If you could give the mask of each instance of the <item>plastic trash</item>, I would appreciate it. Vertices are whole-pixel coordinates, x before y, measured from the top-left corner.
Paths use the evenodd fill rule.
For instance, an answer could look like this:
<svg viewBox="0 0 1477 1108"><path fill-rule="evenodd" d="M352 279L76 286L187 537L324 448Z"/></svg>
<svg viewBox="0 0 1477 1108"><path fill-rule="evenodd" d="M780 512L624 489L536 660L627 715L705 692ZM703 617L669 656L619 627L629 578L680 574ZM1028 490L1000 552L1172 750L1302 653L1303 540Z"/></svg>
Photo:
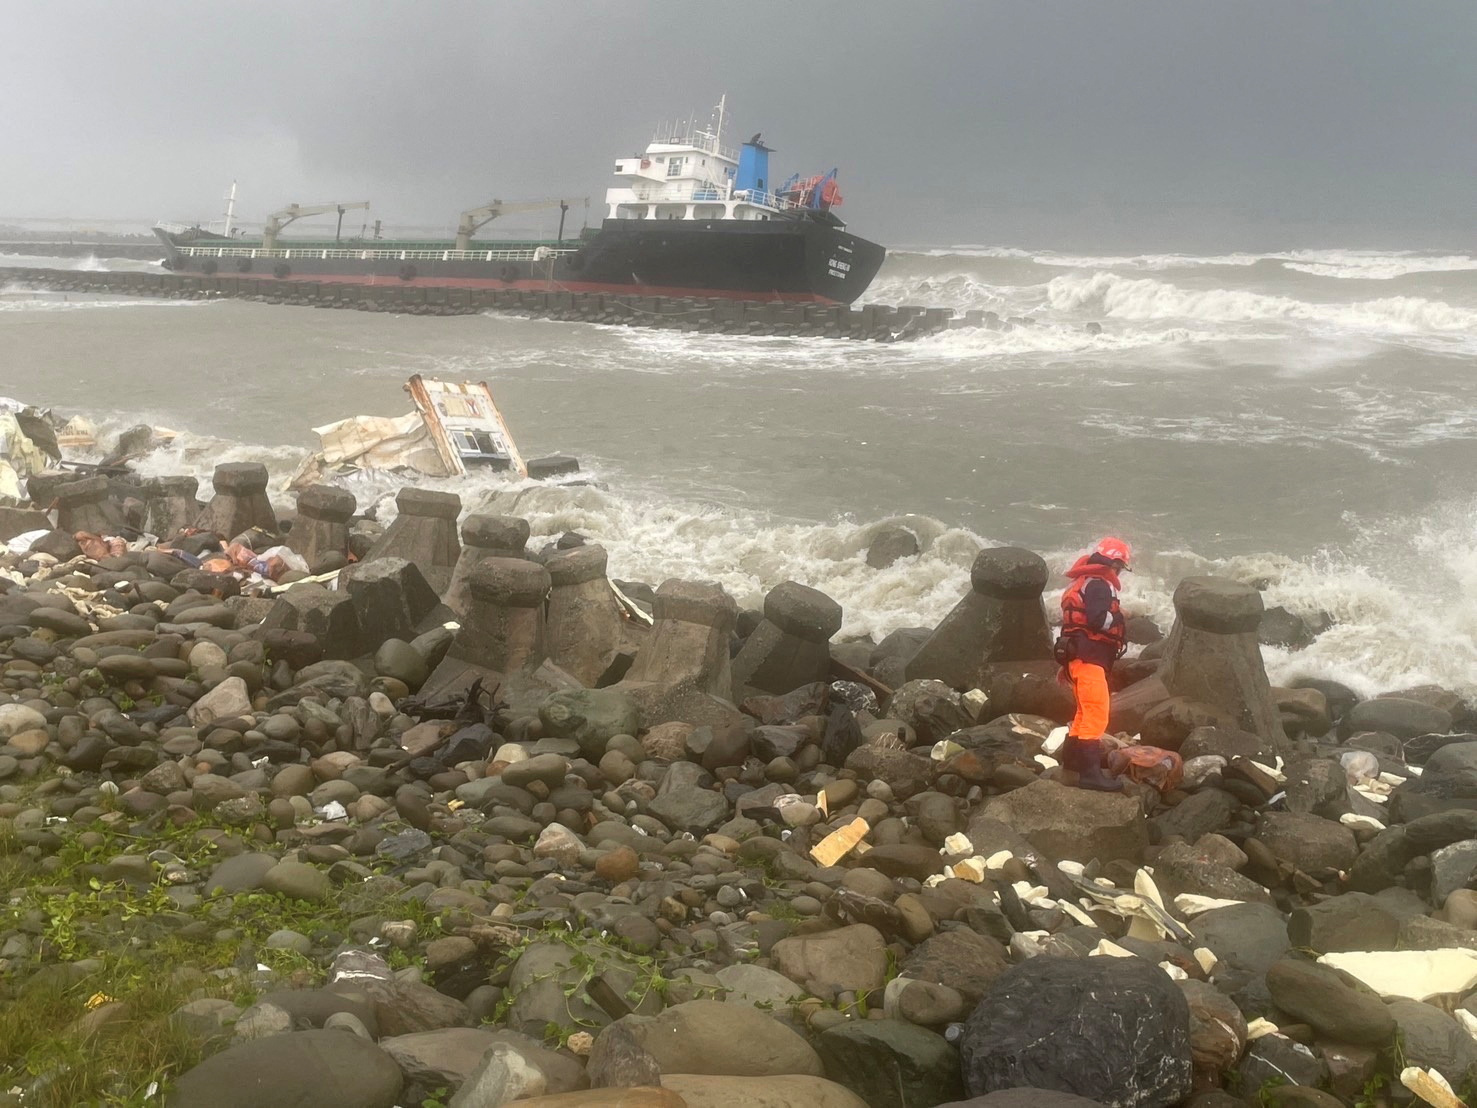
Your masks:
<svg viewBox="0 0 1477 1108"><path fill-rule="evenodd" d="M6 547L10 553L20 555L29 552L34 543L51 532L47 530L36 530L19 534L7 542Z"/></svg>
<svg viewBox="0 0 1477 1108"><path fill-rule="evenodd" d="M1367 782L1378 777L1380 773L1378 758L1371 752L1359 750L1349 750L1340 755L1340 762L1351 786Z"/></svg>

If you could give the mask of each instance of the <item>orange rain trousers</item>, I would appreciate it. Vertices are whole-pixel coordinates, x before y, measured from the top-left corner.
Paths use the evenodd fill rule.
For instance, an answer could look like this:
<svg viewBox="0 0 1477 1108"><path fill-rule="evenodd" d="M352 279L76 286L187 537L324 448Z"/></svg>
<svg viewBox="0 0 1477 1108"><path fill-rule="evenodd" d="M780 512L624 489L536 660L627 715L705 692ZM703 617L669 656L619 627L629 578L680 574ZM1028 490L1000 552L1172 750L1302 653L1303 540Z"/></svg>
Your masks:
<svg viewBox="0 0 1477 1108"><path fill-rule="evenodd" d="M1109 721L1110 697L1106 671L1101 666L1075 659L1068 663L1068 671L1077 704L1076 713L1069 729L1069 735L1085 740L1097 739L1106 733Z"/></svg>

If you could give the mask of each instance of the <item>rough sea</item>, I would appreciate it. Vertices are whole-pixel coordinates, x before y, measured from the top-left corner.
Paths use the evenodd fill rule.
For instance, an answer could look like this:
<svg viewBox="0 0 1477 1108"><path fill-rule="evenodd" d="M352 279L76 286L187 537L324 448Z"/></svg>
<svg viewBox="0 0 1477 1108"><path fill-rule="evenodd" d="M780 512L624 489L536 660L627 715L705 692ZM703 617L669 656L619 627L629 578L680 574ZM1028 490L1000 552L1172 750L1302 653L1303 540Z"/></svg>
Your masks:
<svg viewBox="0 0 1477 1108"><path fill-rule="evenodd" d="M575 529L609 548L612 577L658 583L671 576L718 580L745 606L785 578L818 587L844 605L843 639L936 623L961 596L980 545L1027 545L1059 569L1103 532L1130 539L1138 555L1124 604L1170 625L1172 588L1187 573L1220 573L1263 586L1267 604L1337 621L1301 652L1266 649L1274 683L1300 675L1332 676L1367 694L1431 682L1477 694L1477 258L1456 252L1319 250L1267 254L1095 256L963 245L893 252L865 300L1029 316L1036 322L1007 331L969 329L902 344L693 335L499 317L405 317L236 302L160 302L29 292L0 276L0 395L95 418L109 434L143 421L180 431L174 446L140 464L145 474L197 473L206 492L216 462L261 460L283 481L317 442L311 428L354 414L401 415L411 409L401 387L411 373L488 381L525 456L567 452L581 458L589 486L545 487L487 476L446 483L472 507L527 516L537 536ZM878 529L901 522L921 536L923 552L879 573L865 567L865 548ZM152 269L130 260L1 256L0 265ZM364 506L388 495L402 482L392 476L348 482Z"/></svg>

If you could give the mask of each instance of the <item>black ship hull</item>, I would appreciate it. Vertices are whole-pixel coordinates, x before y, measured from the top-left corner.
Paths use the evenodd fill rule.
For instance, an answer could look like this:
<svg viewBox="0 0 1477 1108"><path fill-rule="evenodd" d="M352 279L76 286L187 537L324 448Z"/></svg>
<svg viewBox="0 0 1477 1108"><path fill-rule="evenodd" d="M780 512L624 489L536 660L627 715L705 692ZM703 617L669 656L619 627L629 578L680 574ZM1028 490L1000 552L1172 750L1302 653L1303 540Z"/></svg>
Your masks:
<svg viewBox="0 0 1477 1108"><path fill-rule="evenodd" d="M351 283L399 283L446 287L485 287L850 304L866 290L886 257L884 247L847 233L835 220L809 213L758 220L655 220L609 219L580 240L512 251L495 242L472 242L471 249L458 251L450 243L320 242L281 241L270 252L253 243L157 230L169 253L167 264L176 271L283 279L321 280Z"/></svg>

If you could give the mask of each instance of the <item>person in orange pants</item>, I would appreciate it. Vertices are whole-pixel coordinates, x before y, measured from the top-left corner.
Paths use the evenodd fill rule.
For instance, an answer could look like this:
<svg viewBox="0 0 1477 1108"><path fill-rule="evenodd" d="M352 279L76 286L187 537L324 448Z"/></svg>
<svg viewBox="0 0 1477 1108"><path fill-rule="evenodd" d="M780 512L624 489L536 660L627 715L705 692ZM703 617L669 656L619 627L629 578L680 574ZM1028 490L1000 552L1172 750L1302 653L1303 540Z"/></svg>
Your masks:
<svg viewBox="0 0 1477 1108"><path fill-rule="evenodd" d="M1072 687L1077 707L1062 753L1062 767L1076 774L1078 787L1098 791L1121 791L1122 783L1102 769L1102 737L1107 731L1110 708L1108 674L1126 647L1125 621L1119 606L1120 573L1128 569L1132 549L1121 539L1106 537L1090 553L1081 557L1064 575L1071 581L1062 598L1062 630L1054 651Z"/></svg>

